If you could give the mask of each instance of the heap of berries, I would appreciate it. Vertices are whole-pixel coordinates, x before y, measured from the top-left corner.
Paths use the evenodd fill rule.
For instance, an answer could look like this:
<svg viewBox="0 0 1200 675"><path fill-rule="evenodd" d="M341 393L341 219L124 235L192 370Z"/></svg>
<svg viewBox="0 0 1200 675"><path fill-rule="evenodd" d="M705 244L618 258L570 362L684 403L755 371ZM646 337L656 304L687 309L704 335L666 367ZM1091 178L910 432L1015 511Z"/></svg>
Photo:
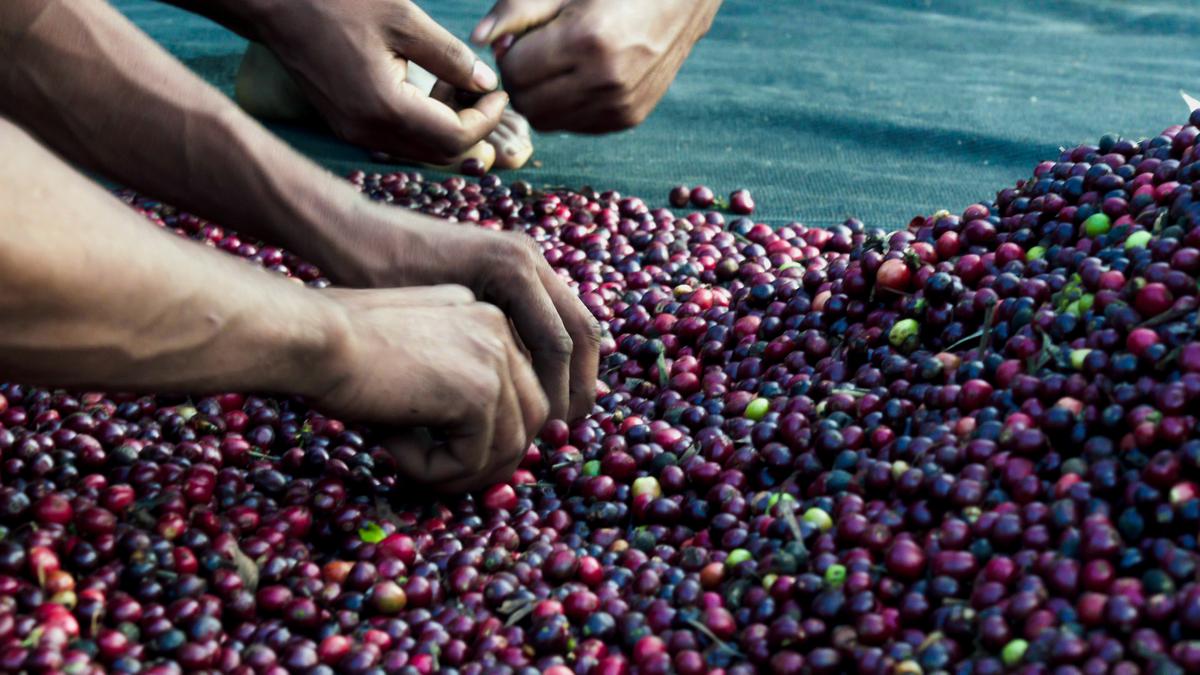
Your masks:
<svg viewBox="0 0 1200 675"><path fill-rule="evenodd" d="M1200 160L1200 114L1189 122L1138 143L1112 136L1066 151L990 201L919 217L897 232L871 229L855 219L825 230L792 223L778 229L705 209L716 200L707 188L672 190L674 212L610 192L543 190L493 177L431 181L414 172L349 176L371 198L453 220L528 234L606 328L595 412L573 426L552 421L511 480L478 494L440 501L411 502L375 432L328 418L297 401L231 394L195 399L42 390L12 383L0 386L0 672L465 673L936 673L1200 673L1200 425ZM312 265L161 204L123 192L124 199L154 222L315 286L328 284ZM728 200L734 215L754 210L748 192Z"/></svg>

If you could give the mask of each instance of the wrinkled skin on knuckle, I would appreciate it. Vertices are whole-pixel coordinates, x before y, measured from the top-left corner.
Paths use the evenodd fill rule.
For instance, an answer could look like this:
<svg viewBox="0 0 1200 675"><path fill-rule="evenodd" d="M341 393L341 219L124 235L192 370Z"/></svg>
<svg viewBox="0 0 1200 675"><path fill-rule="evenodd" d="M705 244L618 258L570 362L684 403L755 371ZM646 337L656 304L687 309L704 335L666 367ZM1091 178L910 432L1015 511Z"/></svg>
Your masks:
<svg viewBox="0 0 1200 675"><path fill-rule="evenodd" d="M532 416L536 424L535 428L531 428L526 430L528 436L532 438L538 434L549 418L550 412L550 408L548 400L544 396L537 398L533 405L534 407ZM523 457L527 450L527 447L521 450L519 454Z"/></svg>
<svg viewBox="0 0 1200 675"><path fill-rule="evenodd" d="M489 247L489 268L492 272L492 284L509 284L518 283L525 287L536 278L536 266L542 258L536 243L531 237L516 233L506 232L498 235L493 246Z"/></svg>
<svg viewBox="0 0 1200 675"><path fill-rule="evenodd" d="M472 418L480 418L495 410L498 405L502 390L501 381L501 371L504 360L503 348L495 347L500 342L493 338L475 339L476 346L474 355L463 359L461 372L455 377L466 383L462 396L466 415Z"/></svg>
<svg viewBox="0 0 1200 675"><path fill-rule="evenodd" d="M458 304L470 304L475 302L476 297L473 291L464 285L456 284L446 284L444 286L447 299Z"/></svg>
<svg viewBox="0 0 1200 675"><path fill-rule="evenodd" d="M591 15L583 16L583 15L572 17L573 21L572 27L567 35L571 47L579 53L591 58L604 58L612 55L615 51L612 36L603 20Z"/></svg>
<svg viewBox="0 0 1200 675"><path fill-rule="evenodd" d="M547 338L546 341L546 349L550 354L563 360L569 360L574 351L574 341L567 331L563 331Z"/></svg>
<svg viewBox="0 0 1200 675"><path fill-rule="evenodd" d="M472 305L472 309L483 332L475 337L483 342L488 352L501 358L506 352L506 346L502 339L497 338L497 335L507 335L508 318L501 309L494 304L480 302Z"/></svg>
<svg viewBox="0 0 1200 675"><path fill-rule="evenodd" d="M452 64L464 75L469 78L472 73L472 69L474 65L474 54L459 43L453 40L447 40L441 47L442 55L442 59L444 63Z"/></svg>
<svg viewBox="0 0 1200 675"><path fill-rule="evenodd" d="M595 62L593 77L594 87L609 97L627 95L626 84L626 73L624 69L616 58L602 58Z"/></svg>
<svg viewBox="0 0 1200 675"><path fill-rule="evenodd" d="M599 347L603 336L603 331L601 323L586 308L582 308L581 313L584 330L583 336L587 341L590 346Z"/></svg>

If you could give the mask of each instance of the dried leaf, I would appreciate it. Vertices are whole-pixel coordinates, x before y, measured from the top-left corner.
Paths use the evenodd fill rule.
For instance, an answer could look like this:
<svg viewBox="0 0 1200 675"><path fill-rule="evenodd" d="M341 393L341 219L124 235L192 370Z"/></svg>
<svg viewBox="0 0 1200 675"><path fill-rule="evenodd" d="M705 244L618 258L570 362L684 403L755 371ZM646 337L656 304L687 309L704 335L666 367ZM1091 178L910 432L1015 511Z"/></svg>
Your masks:
<svg viewBox="0 0 1200 675"><path fill-rule="evenodd" d="M1180 94L1190 111L1194 111L1200 108L1200 101L1180 89Z"/></svg>
<svg viewBox="0 0 1200 675"><path fill-rule="evenodd" d="M984 324L982 328L981 334L979 351L981 356L986 355L988 349L990 345L991 339L992 326L997 305L993 304L986 309L984 319Z"/></svg>
<svg viewBox="0 0 1200 675"><path fill-rule="evenodd" d="M791 499L780 499L779 508L782 513L782 516L786 524L793 535L794 539L803 546L803 537L794 513L794 507Z"/></svg>
<svg viewBox="0 0 1200 675"><path fill-rule="evenodd" d="M505 622L505 627L511 627L518 624L534 611L534 605L528 602L525 606L508 616Z"/></svg>
<svg viewBox="0 0 1200 675"><path fill-rule="evenodd" d="M233 542L231 552L233 562L236 574L242 581L245 588L251 592L256 591L259 581L259 567L253 560L242 551L236 542Z"/></svg>
<svg viewBox="0 0 1200 675"><path fill-rule="evenodd" d="M507 600L501 604L498 610L501 614L511 614L527 607L532 606L532 602L528 600Z"/></svg>
<svg viewBox="0 0 1200 675"><path fill-rule="evenodd" d="M692 618L688 623L695 629L707 636L716 645L718 649L725 651L736 656L741 656L741 652L728 643L722 640L717 636L706 626L701 622Z"/></svg>

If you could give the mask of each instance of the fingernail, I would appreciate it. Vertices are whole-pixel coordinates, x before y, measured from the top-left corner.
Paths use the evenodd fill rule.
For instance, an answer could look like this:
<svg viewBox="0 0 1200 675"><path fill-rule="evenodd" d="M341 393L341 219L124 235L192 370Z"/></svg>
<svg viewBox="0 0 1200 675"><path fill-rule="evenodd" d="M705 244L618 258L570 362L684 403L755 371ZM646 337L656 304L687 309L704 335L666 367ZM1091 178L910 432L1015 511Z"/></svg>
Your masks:
<svg viewBox="0 0 1200 675"><path fill-rule="evenodd" d="M497 22L496 17L488 16L481 21L472 33L472 40L478 44L486 44L487 40L494 28Z"/></svg>
<svg viewBox="0 0 1200 675"><path fill-rule="evenodd" d="M473 72L473 81L476 86L486 91L490 91L494 89L498 86L498 78L496 74L488 65L481 61L477 60L474 65Z"/></svg>
<svg viewBox="0 0 1200 675"><path fill-rule="evenodd" d="M506 155L512 156L517 154L517 148L511 145L507 145L504 150Z"/></svg>

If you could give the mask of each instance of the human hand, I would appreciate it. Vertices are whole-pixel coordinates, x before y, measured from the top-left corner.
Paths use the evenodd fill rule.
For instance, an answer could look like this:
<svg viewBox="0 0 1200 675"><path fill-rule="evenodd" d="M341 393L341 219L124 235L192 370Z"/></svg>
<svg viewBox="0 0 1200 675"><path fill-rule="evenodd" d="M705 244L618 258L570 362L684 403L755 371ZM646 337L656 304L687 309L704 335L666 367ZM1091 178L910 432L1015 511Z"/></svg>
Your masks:
<svg viewBox="0 0 1200 675"><path fill-rule="evenodd" d="M515 106L536 129L604 133L637 126L649 115L668 88L697 40L708 31L721 0L662 0L654 3L643 0L500 0L474 31L471 39L480 44L493 44L505 36L518 36L514 44L497 53L505 87Z"/></svg>
<svg viewBox="0 0 1200 675"><path fill-rule="evenodd" d="M309 392L315 406L335 414L390 425L403 430L384 443L397 460L398 470L406 477L439 492L453 493L475 489L506 479L517 468L533 438L547 419L548 403L526 356L522 353L503 312L492 305L478 302L468 289L456 285L402 289L321 291L342 308L345 328L336 343L334 357L315 365L316 376ZM415 429L429 429L429 435Z"/></svg>
<svg viewBox="0 0 1200 675"><path fill-rule="evenodd" d="M549 401L552 418L573 420L590 412L594 401L599 354L599 324L564 280L550 267L533 239L521 233L500 232L443 222L362 200L354 200L345 214L325 219L326 228L343 233L344 241L326 250L339 252L321 263L324 269L339 281L357 286L396 287L456 284L469 288L480 300L496 305L508 316L530 357Z"/></svg>
<svg viewBox="0 0 1200 675"><path fill-rule="evenodd" d="M499 123L507 102L506 93L495 91L498 81L494 72L464 45L409 0L343 0L331 3L308 0L300 2L260 2L251 17L256 33L287 70L308 99L337 135L352 143L404 159L434 164L451 164L485 138ZM452 106L405 80L411 61L461 91L484 95L468 107Z"/></svg>

